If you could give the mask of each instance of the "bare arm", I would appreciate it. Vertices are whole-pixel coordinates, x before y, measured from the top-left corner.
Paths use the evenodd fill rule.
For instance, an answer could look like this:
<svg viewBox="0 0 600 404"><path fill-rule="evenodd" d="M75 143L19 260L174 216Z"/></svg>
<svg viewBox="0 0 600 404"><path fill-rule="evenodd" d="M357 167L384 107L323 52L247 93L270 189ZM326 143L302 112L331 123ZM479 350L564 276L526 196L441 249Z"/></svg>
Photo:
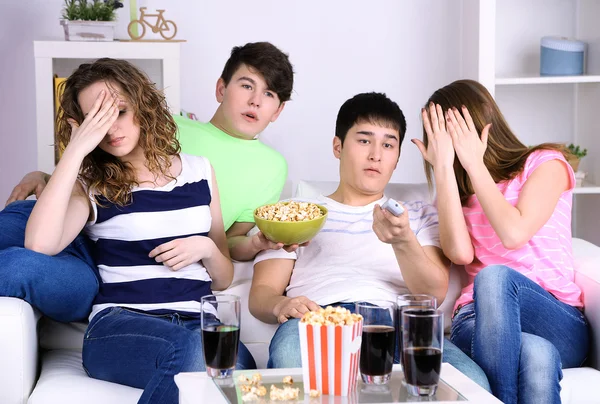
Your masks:
<svg viewBox="0 0 600 404"><path fill-rule="evenodd" d="M49 255L54 255L63 250L77 235L84 225L90 214L90 201L76 181L84 157L96 148L118 117L119 112L117 100L101 91L92 107L81 125L71 121L72 131L70 140L46 188L35 205L26 226L25 243L26 248Z"/></svg>
<svg viewBox="0 0 600 404"><path fill-rule="evenodd" d="M227 231L227 239L231 255L232 258L239 261L247 261L253 259L261 250L259 245L255 242L255 236L245 236L254 226L254 223L248 222L235 222Z"/></svg>
<svg viewBox="0 0 600 404"><path fill-rule="evenodd" d="M452 167L440 167L436 168L434 172L436 185L440 240L441 246L444 253L451 261L458 265L463 265L470 264L474 258L474 251L472 243L467 227L462 209L456 178Z"/></svg>
<svg viewBox="0 0 600 404"><path fill-rule="evenodd" d="M437 298L438 304L441 304L445 298L447 292L449 280L449 263L440 248L433 246L428 246L422 247L418 242L415 236L414 242L404 243L400 245L394 245L394 251L404 280L411 293L418 294L429 294Z"/></svg>
<svg viewBox="0 0 600 404"><path fill-rule="evenodd" d="M247 261L253 259L260 251L267 250L278 250L282 248L291 253L301 246L307 246L309 242L304 243L301 245L295 244L286 246L282 243L276 243L269 240L260 232L250 236L245 235L254 227L254 223L242 222L235 222L233 226L227 231L227 236L231 255L233 259L240 261Z"/></svg>
<svg viewBox="0 0 600 404"><path fill-rule="evenodd" d="M550 218L556 207L561 194L569 188L569 175L565 163L558 160L550 160L540 165L526 181L522 189L516 206L511 205L497 187L487 169L483 165L475 167L468 172L476 194L489 221L506 249L518 249L528 242Z"/></svg>
<svg viewBox="0 0 600 404"><path fill-rule="evenodd" d="M447 292L449 277L449 272L447 261L439 248L431 246L422 247L409 225L408 214L406 210L400 216L396 217L376 204L374 211L373 230L381 241L392 245L401 272L404 280L411 293L423 293L435 296L439 302L443 301Z"/></svg>
<svg viewBox="0 0 600 404"><path fill-rule="evenodd" d="M299 318L308 311L314 311L319 309L318 305L305 297L301 296L295 298L291 298L284 296L285 290L289 283L294 266L296 260L288 259L270 259L259 262L255 265L249 299L249 304L250 312L257 318L266 323L283 323L289 318Z"/></svg>
<svg viewBox="0 0 600 404"><path fill-rule="evenodd" d="M34 171L26 174L12 191L6 203L6 205L18 200L24 200L31 195L35 194L38 200L50 178L49 174L39 171Z"/></svg>
<svg viewBox="0 0 600 404"><path fill-rule="evenodd" d="M80 184L75 182L83 159L81 155L69 149L63 155L55 171L48 184L36 203L27 223L25 235L25 248L48 255L54 255L60 252L73 240L83 228L90 214L90 202Z"/></svg>
<svg viewBox="0 0 600 404"><path fill-rule="evenodd" d="M223 290L230 286L233 279L233 265L230 258L222 217L219 192L214 170L212 170L212 198L210 208L212 218L211 227L208 236L214 243L216 248L211 257L203 259L203 263L207 269L213 281L212 286L213 290Z"/></svg>
<svg viewBox="0 0 600 404"><path fill-rule="evenodd" d="M420 140L413 139L413 143L418 147L425 160L431 164L434 170L437 198L437 205L439 222L440 242L444 253L450 260L460 265L472 263L474 252L462 210L457 182L453 167L455 159L454 147L449 130L453 127L448 115L444 113L441 106L432 103L421 111L425 135L428 142L427 148Z"/></svg>

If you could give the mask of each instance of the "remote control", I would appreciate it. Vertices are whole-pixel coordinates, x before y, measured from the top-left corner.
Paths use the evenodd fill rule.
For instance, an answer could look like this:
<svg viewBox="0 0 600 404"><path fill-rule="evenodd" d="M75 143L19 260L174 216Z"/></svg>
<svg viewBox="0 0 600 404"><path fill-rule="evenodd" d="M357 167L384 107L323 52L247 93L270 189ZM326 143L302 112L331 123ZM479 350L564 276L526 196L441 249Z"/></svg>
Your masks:
<svg viewBox="0 0 600 404"><path fill-rule="evenodd" d="M383 204L382 208L387 210L395 216L400 216L404 211L404 209L398 202L391 198L390 198Z"/></svg>

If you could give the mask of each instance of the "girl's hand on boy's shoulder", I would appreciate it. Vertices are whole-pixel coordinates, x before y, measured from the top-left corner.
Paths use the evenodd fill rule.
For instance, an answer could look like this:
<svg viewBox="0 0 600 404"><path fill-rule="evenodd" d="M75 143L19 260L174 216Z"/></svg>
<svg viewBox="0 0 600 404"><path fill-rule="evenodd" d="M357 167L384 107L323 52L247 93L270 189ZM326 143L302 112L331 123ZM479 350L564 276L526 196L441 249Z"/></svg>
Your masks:
<svg viewBox="0 0 600 404"><path fill-rule="evenodd" d="M216 248L215 244L209 237L201 236L191 236L189 237L176 239L162 244L153 249L149 254L149 258L154 258L157 263L162 263L170 269L176 271L191 264L196 263L203 259L211 258Z"/></svg>
<svg viewBox="0 0 600 404"><path fill-rule="evenodd" d="M373 230L377 236L382 242L390 244L396 244L407 240L412 230L409 223L408 213L405 208L404 211L401 215L395 216L385 209L378 205L375 205L373 213Z"/></svg>

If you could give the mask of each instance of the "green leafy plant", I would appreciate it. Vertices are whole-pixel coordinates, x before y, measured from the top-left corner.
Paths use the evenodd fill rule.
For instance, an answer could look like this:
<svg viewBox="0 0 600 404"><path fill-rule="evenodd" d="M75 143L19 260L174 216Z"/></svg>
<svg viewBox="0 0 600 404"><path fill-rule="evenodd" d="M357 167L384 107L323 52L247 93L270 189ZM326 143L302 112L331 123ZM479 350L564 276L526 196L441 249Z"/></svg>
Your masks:
<svg viewBox="0 0 600 404"><path fill-rule="evenodd" d="M78 20L93 21L114 21L116 18L116 14L115 10L118 8L123 7L122 3L116 0L65 0L65 5L62 16L64 19L72 21Z"/></svg>
<svg viewBox="0 0 600 404"><path fill-rule="evenodd" d="M587 149L583 149L582 151L579 145L575 146L575 145L571 143L567 147L570 153L574 156L580 159L586 156L587 154Z"/></svg>

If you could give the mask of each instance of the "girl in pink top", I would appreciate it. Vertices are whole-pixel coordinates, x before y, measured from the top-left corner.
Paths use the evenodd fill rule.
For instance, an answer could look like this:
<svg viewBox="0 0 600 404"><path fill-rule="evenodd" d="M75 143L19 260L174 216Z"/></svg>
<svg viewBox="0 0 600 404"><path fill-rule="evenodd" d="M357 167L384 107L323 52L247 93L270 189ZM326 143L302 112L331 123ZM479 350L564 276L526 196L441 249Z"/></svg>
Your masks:
<svg viewBox="0 0 600 404"><path fill-rule="evenodd" d="M588 326L582 311L581 291L574 282L571 231L572 193L575 181L573 171L565 159L566 152L561 145L550 143L528 148L513 134L494 100L484 86L472 80L460 80L440 89L431 96L422 112L424 127L424 142L413 139L426 161L426 173L430 184L435 180L437 196L441 245L446 256L456 264L465 266L469 281L456 304L452 328L451 340L480 365L487 375L494 394L505 403L560 403L561 368L579 366L586 358L588 347Z"/></svg>

